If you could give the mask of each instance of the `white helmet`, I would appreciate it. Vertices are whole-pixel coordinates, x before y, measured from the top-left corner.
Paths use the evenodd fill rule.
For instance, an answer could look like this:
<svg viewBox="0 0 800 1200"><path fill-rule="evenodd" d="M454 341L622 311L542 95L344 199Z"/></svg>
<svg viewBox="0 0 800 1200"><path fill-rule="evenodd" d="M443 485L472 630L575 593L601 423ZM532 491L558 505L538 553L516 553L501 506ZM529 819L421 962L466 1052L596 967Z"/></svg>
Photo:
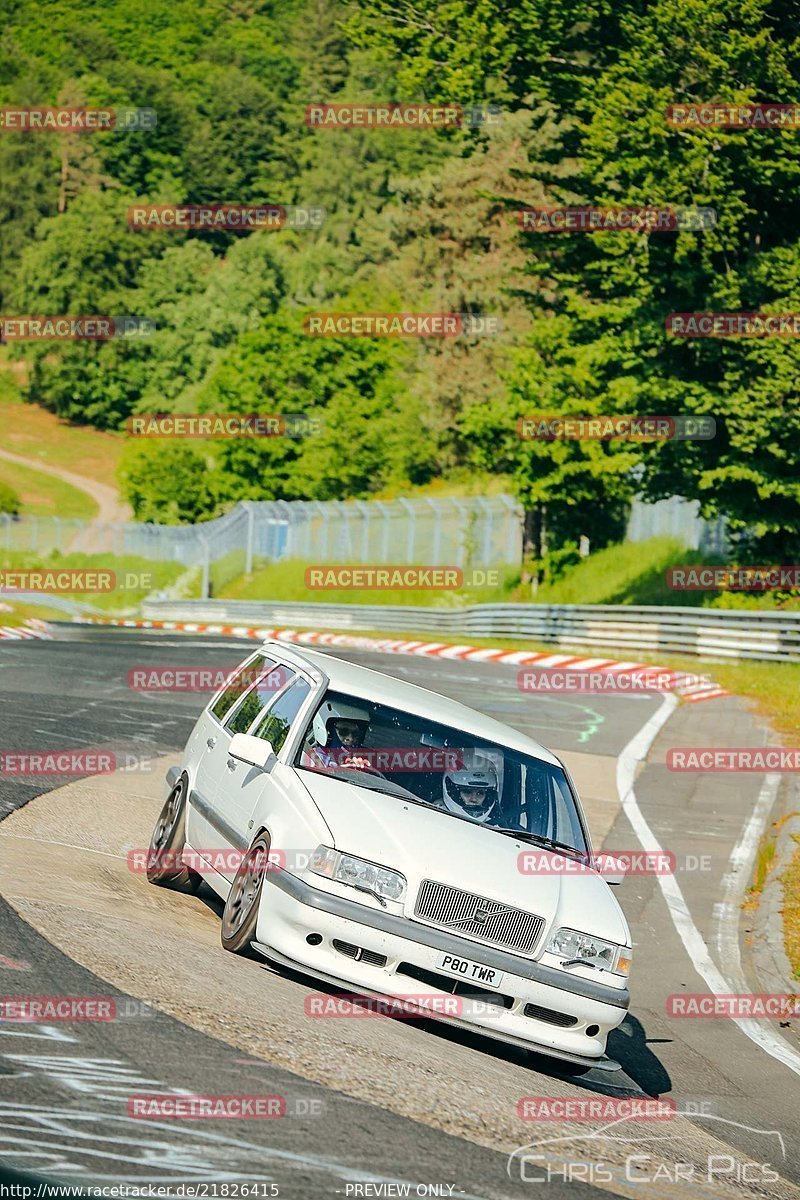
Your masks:
<svg viewBox="0 0 800 1200"><path fill-rule="evenodd" d="M371 715L367 709L354 704L335 699L324 701L313 718L312 727L315 744L320 747L330 747L343 748L335 729L330 726L338 720L356 721L361 728L361 740L362 744L370 725Z"/></svg>
<svg viewBox="0 0 800 1200"><path fill-rule="evenodd" d="M476 759L473 766L447 772L444 776L443 785L444 804L449 811L482 822L486 822L498 803L498 785L497 774L494 764L489 760L481 757ZM483 800L474 804L465 803L462 797L462 791L483 791Z"/></svg>

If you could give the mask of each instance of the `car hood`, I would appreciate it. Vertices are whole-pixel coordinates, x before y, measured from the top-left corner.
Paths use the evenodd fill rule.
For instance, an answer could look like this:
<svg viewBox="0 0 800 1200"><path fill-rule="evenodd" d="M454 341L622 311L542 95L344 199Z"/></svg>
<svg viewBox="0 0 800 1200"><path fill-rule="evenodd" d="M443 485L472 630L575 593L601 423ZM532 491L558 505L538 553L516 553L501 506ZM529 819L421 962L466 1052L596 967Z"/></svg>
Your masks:
<svg viewBox="0 0 800 1200"><path fill-rule="evenodd" d="M547 928L564 926L623 944L631 942L624 915L607 884L597 872L529 874L520 870L519 855L535 848L537 860L551 861L553 856L525 842L437 810L312 772L302 772L303 781L333 834L335 848L402 872L408 881L407 915L411 915L421 880L430 878L536 914L544 918Z"/></svg>

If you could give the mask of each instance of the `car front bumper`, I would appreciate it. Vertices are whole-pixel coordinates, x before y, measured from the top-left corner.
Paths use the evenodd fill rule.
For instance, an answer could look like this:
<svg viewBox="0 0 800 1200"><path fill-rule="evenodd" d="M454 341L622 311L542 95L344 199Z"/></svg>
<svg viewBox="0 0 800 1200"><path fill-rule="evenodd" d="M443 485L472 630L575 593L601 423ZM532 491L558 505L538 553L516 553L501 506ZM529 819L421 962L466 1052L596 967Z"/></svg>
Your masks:
<svg viewBox="0 0 800 1200"><path fill-rule="evenodd" d="M606 1036L624 1020L630 999L626 988L574 975L428 925L322 890L285 871L271 870L263 896L254 947L265 956L361 994L399 997L404 999L450 997L445 1014L431 1010L427 1015L481 1031L487 1035L580 1065L617 1069L618 1065L605 1057ZM502 971L503 977L497 992L513 999L509 1007L485 1003L492 990L471 984L482 996L476 1004L462 992L458 1006L451 1001L459 980L441 971L436 960L444 951ZM334 940L386 958L384 965L354 959L334 946ZM306 937L316 934L322 939L318 945L309 944ZM535 1005L535 1015L526 1015L525 1008Z"/></svg>

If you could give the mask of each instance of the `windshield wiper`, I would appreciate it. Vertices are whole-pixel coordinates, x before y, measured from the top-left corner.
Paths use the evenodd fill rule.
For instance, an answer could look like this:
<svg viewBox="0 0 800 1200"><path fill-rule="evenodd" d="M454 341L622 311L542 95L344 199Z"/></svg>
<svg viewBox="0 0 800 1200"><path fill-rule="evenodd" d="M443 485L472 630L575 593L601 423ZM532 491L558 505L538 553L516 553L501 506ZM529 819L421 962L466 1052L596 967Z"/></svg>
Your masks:
<svg viewBox="0 0 800 1200"><path fill-rule="evenodd" d="M494 831L538 844L545 848L564 851L580 858L588 859L589 855L573 846L530 831L502 827L490 826Z"/></svg>

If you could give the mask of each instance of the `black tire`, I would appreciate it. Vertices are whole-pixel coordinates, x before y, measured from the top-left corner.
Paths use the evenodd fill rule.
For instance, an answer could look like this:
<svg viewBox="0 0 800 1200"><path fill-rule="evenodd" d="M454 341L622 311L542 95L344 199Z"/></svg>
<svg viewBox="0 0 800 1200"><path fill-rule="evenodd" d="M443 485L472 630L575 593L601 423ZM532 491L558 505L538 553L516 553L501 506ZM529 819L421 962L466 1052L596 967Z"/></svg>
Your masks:
<svg viewBox="0 0 800 1200"><path fill-rule="evenodd" d="M183 774L176 783L165 802L157 820L150 843L146 870L148 882L158 886L187 887L196 892L201 880L201 875L185 866L175 866L170 860L177 857L185 847L186 801L188 790L188 779Z"/></svg>
<svg viewBox="0 0 800 1200"><path fill-rule="evenodd" d="M221 926L221 940L223 948L233 953L251 955L250 943L255 939L258 914L265 875L268 868L270 841L269 835L263 831L256 838L250 848L244 856L235 876L223 910Z"/></svg>

